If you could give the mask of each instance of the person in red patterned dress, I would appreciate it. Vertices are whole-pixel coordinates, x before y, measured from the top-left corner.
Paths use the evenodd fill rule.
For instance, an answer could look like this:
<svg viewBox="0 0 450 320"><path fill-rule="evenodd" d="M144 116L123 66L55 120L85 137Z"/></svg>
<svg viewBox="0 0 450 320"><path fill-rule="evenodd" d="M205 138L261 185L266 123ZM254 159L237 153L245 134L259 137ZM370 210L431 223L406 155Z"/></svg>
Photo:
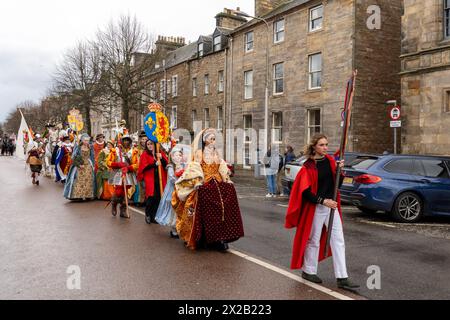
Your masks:
<svg viewBox="0 0 450 320"><path fill-rule="evenodd" d="M172 200L172 204L177 214L177 231L181 239L185 241L188 248L195 249L203 245L225 252L228 248L228 243L233 242L244 236L244 230L235 187L229 177L230 173L226 163L220 156L216 144L216 129L208 129L201 132L194 141L192 149L192 158L187 167L176 183Z"/></svg>

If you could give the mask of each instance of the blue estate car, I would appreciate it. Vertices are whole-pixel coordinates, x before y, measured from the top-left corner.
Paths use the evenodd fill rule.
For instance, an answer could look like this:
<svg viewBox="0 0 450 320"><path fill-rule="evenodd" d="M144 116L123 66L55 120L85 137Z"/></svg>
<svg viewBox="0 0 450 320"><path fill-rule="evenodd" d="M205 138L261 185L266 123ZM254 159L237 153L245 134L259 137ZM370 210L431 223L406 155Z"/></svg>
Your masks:
<svg viewBox="0 0 450 320"><path fill-rule="evenodd" d="M403 155L384 155L380 156L367 156L359 157L344 169L345 178L341 190L342 201L356 205L362 212L373 213L380 211L385 211L391 213L395 219L401 222L417 222L424 216L450 216L450 157Z"/></svg>

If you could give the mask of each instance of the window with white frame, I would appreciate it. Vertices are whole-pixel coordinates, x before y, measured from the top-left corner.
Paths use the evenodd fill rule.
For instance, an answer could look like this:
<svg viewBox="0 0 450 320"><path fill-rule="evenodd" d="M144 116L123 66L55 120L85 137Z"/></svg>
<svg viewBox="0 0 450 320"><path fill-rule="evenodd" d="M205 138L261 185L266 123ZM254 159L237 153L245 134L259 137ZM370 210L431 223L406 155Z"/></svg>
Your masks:
<svg viewBox="0 0 450 320"><path fill-rule="evenodd" d="M254 32L252 31L245 33L244 40L245 44L245 52L249 52L253 51L254 45Z"/></svg>
<svg viewBox="0 0 450 320"><path fill-rule="evenodd" d="M204 111L204 126L205 130L206 128L210 128L210 117L209 108L205 108Z"/></svg>
<svg viewBox="0 0 450 320"><path fill-rule="evenodd" d="M450 0L444 0L444 37L448 39L450 38Z"/></svg>
<svg viewBox="0 0 450 320"><path fill-rule="evenodd" d="M308 137L307 141L310 141L312 137L316 134L321 133L322 130L321 125L321 110L319 109L309 109L308 112L307 118L308 124L307 122L308 132Z"/></svg>
<svg viewBox="0 0 450 320"><path fill-rule="evenodd" d="M172 86L171 85L171 79L167 80L167 94L170 95L171 93Z"/></svg>
<svg viewBox="0 0 450 320"><path fill-rule="evenodd" d="M160 100L164 100L166 95L166 85L165 80L160 80Z"/></svg>
<svg viewBox="0 0 450 320"><path fill-rule="evenodd" d="M223 130L223 109L220 105L218 108L217 106L217 130L220 132L224 131Z"/></svg>
<svg viewBox="0 0 450 320"><path fill-rule="evenodd" d="M218 72L218 91L219 93L224 91L224 71L222 70Z"/></svg>
<svg viewBox="0 0 450 320"><path fill-rule="evenodd" d="M177 127L177 106L173 106L171 110L170 127L172 129L176 129Z"/></svg>
<svg viewBox="0 0 450 320"><path fill-rule="evenodd" d="M285 19L281 19L275 22L274 23L274 43L276 43L283 42L285 38Z"/></svg>
<svg viewBox="0 0 450 320"><path fill-rule="evenodd" d="M192 93L195 98L197 95L197 78L193 78L192 81Z"/></svg>
<svg viewBox="0 0 450 320"><path fill-rule="evenodd" d="M195 122L197 121L197 110L192 110L191 115L192 125L193 130L195 126Z"/></svg>
<svg viewBox="0 0 450 320"><path fill-rule="evenodd" d="M204 43L199 43L198 46L198 56L201 57L204 55Z"/></svg>
<svg viewBox="0 0 450 320"><path fill-rule="evenodd" d="M178 95L178 76L176 75L172 77L172 95L173 97L177 97Z"/></svg>
<svg viewBox="0 0 450 320"><path fill-rule="evenodd" d="M281 94L284 92L284 64L282 63L278 63L273 65L273 91L274 95Z"/></svg>
<svg viewBox="0 0 450 320"><path fill-rule="evenodd" d="M309 31L314 31L322 29L323 23L323 5L320 5L310 9L310 13L309 18L310 21L309 26Z"/></svg>
<svg viewBox="0 0 450 320"><path fill-rule="evenodd" d="M251 140L251 136L250 132L252 128L252 115L244 115L243 117L244 131L245 132L244 145L243 164L244 168L250 168L251 166L250 159L251 161L250 152L250 147L252 142Z"/></svg>
<svg viewBox="0 0 450 320"><path fill-rule="evenodd" d="M309 56L309 89L316 89L321 88L322 84L322 55L321 53L317 53Z"/></svg>
<svg viewBox="0 0 450 320"><path fill-rule="evenodd" d="M253 97L253 70L249 70L244 72L244 99L252 99Z"/></svg>
<svg viewBox="0 0 450 320"><path fill-rule="evenodd" d="M152 102L156 100L156 96L157 94L156 90L156 86L155 82L151 82L150 85L150 99Z"/></svg>
<svg viewBox="0 0 450 320"><path fill-rule="evenodd" d="M282 138L283 140L282 133L283 122L282 117L282 112L275 112L273 113L272 114L272 142L275 143L282 143Z"/></svg>
<svg viewBox="0 0 450 320"><path fill-rule="evenodd" d="M207 95L210 93L210 81L209 76L207 73L204 77L204 94Z"/></svg>
<svg viewBox="0 0 450 320"><path fill-rule="evenodd" d="M221 50L221 36L219 35L215 37L214 38L214 45L213 43L214 47L214 52Z"/></svg>

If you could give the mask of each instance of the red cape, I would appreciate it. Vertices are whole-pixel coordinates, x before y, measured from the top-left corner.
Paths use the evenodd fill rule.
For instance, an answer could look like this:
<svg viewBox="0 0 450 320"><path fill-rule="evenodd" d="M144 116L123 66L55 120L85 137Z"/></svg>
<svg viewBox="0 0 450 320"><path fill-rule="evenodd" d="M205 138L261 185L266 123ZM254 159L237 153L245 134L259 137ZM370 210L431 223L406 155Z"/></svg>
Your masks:
<svg viewBox="0 0 450 320"><path fill-rule="evenodd" d="M155 157L144 151L140 157L139 166L137 177L139 181L145 181L145 190L146 198L154 195L154 180L155 168L151 168L144 171L144 169L151 165L155 165L156 161ZM167 179L167 174L165 169L161 166L161 172L163 188L160 192L161 197L162 197L166 183ZM168 164L168 159L165 153L161 152L163 158Z"/></svg>
<svg viewBox="0 0 450 320"><path fill-rule="evenodd" d="M303 201L302 195L304 191L310 187L313 194L316 194L318 189L318 173L315 161L307 160L298 174L293 185L285 222L285 227L289 229L297 228L296 234L294 239L293 248L293 254L291 262L291 269L302 269L305 250L311 233L316 205L307 201ZM325 260L324 249L326 244L327 234L325 225L322 231L319 261ZM333 179L335 179L336 171L336 163L333 157L326 155L330 162L333 175ZM341 219L342 220L340 201L340 195L338 192L338 207ZM331 247L328 255L331 256Z"/></svg>

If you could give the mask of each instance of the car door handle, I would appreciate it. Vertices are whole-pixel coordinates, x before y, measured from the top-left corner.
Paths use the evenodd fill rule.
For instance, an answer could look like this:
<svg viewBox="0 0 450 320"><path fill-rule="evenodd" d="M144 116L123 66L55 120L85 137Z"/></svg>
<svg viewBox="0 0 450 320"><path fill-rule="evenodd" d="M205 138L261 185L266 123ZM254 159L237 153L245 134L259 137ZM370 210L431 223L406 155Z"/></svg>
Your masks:
<svg viewBox="0 0 450 320"><path fill-rule="evenodd" d="M431 183L431 181L427 179L421 179L421 182L424 183Z"/></svg>

